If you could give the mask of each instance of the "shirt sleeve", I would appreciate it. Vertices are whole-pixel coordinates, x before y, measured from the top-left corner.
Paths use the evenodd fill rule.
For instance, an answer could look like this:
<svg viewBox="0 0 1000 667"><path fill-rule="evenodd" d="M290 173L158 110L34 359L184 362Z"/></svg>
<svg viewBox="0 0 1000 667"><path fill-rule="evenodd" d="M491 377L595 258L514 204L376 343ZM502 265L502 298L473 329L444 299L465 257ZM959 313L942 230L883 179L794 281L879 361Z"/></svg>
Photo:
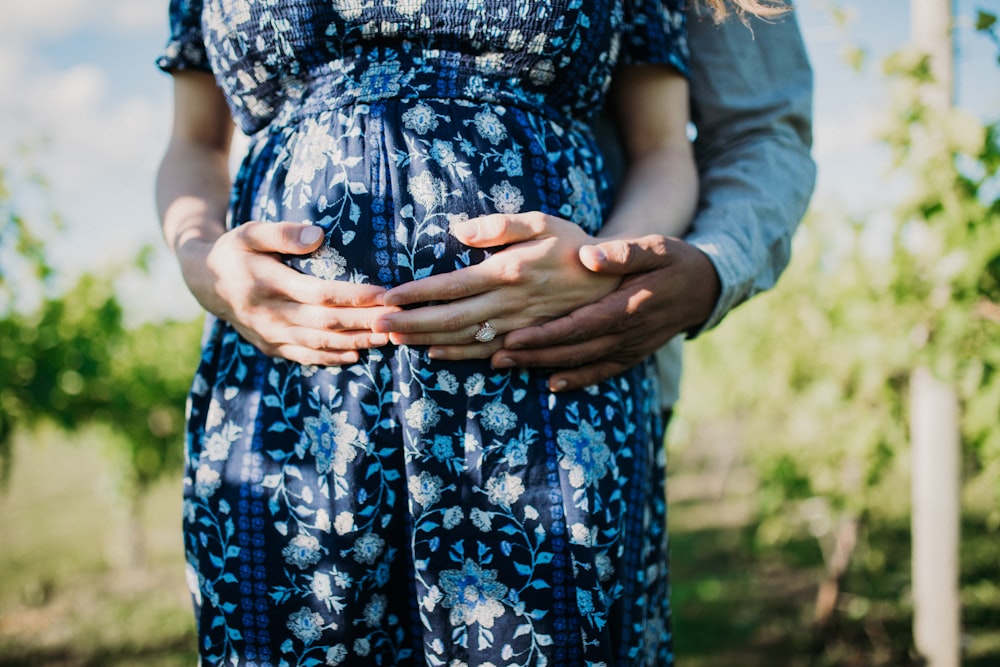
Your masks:
<svg viewBox="0 0 1000 667"><path fill-rule="evenodd" d="M202 18L203 0L170 0L169 11L170 36L164 49L156 61L156 65L165 72L184 70L210 71L202 30Z"/></svg>
<svg viewBox="0 0 1000 667"><path fill-rule="evenodd" d="M749 27L734 19L717 26L710 18L690 13L692 119L698 129L695 151L699 169L701 200L692 228L685 239L703 251L713 263L721 281L721 294L709 319L692 336L717 325L730 310L759 292L772 288L788 263L792 237L805 211L814 186L816 167L810 153L812 138L812 72L794 13L770 23L751 18Z"/></svg>
<svg viewBox="0 0 1000 667"><path fill-rule="evenodd" d="M625 30L623 36L623 50L622 63L627 64L670 64L687 77L690 71L686 21L683 0L625 0L624 7Z"/></svg>

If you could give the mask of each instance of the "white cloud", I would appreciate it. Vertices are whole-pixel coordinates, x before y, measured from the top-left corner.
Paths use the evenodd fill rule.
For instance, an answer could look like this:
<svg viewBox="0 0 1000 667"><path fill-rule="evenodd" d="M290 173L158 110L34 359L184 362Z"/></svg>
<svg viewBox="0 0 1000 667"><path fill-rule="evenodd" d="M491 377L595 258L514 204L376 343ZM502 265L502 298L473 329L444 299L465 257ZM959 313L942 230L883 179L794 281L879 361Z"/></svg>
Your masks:
<svg viewBox="0 0 1000 667"><path fill-rule="evenodd" d="M3 19L0 23L0 35L8 39L25 40L38 35L61 35L103 15L103 2L83 0L31 0L5 3Z"/></svg>
<svg viewBox="0 0 1000 667"><path fill-rule="evenodd" d="M111 15L114 22L118 27L128 29L151 28L163 27L164 31L167 21L167 3L154 0L119 0L114 6Z"/></svg>

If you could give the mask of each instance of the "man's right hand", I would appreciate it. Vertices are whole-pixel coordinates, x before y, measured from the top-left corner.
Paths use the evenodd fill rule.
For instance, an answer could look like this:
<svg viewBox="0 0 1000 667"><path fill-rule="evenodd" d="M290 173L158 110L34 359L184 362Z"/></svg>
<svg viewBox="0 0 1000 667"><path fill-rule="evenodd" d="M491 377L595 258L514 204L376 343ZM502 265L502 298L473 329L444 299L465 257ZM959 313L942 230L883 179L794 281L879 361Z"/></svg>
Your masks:
<svg viewBox="0 0 1000 667"><path fill-rule="evenodd" d="M554 391L577 389L603 380L623 372L653 353L673 337L705 322L712 312L720 291L719 278L710 260L701 250L679 239L657 235L651 235L635 239L607 241L580 249L580 262L591 271L625 276L619 288L599 301L545 324L507 333L505 348L493 354L492 360L495 367L545 367L561 369L551 375L548 386Z"/></svg>
<svg viewBox="0 0 1000 667"><path fill-rule="evenodd" d="M206 310L231 324L244 338L266 354L309 365L333 366L353 363L359 359L358 350L382 346L388 342L387 334L371 332L371 323L375 318L400 309L378 305L385 288L322 279L301 273L282 262L281 255L308 255L320 247L323 237L321 228L294 222L275 223L247 222L211 241L199 238L189 239L177 248L183 274L193 294Z"/></svg>

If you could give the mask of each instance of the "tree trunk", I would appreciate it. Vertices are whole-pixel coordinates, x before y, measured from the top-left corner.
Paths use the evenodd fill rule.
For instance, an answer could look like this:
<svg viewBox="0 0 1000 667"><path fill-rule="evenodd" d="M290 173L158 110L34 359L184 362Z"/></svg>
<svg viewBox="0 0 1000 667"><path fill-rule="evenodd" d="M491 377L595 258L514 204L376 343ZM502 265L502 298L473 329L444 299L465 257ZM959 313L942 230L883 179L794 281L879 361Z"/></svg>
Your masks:
<svg viewBox="0 0 1000 667"><path fill-rule="evenodd" d="M912 499L912 565L914 616L914 638L917 649L927 660L927 667L957 667L960 663L960 634L961 630L959 594L960 450L958 426L958 403L954 388L940 381L926 368L917 368L911 377Z"/></svg>

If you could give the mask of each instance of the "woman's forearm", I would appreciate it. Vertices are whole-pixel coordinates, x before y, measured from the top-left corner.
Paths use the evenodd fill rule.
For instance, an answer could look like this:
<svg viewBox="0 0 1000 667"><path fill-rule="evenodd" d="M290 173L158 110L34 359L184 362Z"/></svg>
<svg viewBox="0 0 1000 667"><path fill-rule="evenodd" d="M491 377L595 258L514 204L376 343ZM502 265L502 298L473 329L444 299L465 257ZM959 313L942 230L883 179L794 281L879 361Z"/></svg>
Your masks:
<svg viewBox="0 0 1000 667"><path fill-rule="evenodd" d="M623 238L635 238L650 234L658 234L671 237L679 237L688 229L696 211L698 198L698 177L690 144L679 143L649 153L631 164L614 210L599 235L602 239Z"/></svg>
<svg viewBox="0 0 1000 667"><path fill-rule="evenodd" d="M213 278L206 259L214 242L224 233L230 183L227 146L207 146L184 140L175 140L170 144L159 169L156 186L157 204L164 237L168 246L177 258L183 276L195 297L208 309L214 311L215 304L207 303Z"/></svg>

